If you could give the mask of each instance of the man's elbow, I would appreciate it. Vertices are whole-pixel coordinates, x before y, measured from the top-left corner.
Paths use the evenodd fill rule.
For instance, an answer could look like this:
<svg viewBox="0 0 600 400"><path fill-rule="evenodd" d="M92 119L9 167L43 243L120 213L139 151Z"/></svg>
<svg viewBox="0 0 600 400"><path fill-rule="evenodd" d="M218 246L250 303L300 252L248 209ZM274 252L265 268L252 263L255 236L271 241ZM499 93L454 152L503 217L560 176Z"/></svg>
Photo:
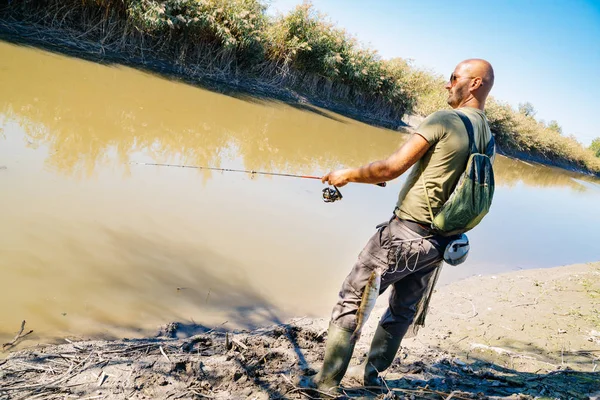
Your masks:
<svg viewBox="0 0 600 400"><path fill-rule="evenodd" d="M381 176L385 181L389 181L395 179L401 175L404 171L400 168L389 163L386 163L384 167L381 172Z"/></svg>

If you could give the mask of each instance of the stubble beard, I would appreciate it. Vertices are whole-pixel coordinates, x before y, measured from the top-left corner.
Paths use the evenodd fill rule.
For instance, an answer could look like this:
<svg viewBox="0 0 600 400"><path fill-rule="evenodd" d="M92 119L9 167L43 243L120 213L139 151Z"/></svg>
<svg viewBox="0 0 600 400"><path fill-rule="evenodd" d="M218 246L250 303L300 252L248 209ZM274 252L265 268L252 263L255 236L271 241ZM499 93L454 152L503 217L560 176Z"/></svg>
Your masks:
<svg viewBox="0 0 600 400"><path fill-rule="evenodd" d="M450 92L447 99L447 103L453 108L456 108L456 106L458 103L456 93L454 93Z"/></svg>
<svg viewBox="0 0 600 400"><path fill-rule="evenodd" d="M461 93L456 90L456 87L452 89L454 90L450 90L449 93L447 100L448 105L450 105L453 109L457 108L460 104L462 100L462 98L460 94Z"/></svg>

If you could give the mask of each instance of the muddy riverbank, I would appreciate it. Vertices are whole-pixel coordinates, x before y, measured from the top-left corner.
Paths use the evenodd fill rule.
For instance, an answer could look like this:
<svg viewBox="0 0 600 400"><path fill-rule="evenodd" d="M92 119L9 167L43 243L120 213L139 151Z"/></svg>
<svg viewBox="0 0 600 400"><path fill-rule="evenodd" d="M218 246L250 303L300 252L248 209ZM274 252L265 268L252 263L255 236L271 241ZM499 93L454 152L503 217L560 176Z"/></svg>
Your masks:
<svg viewBox="0 0 600 400"><path fill-rule="evenodd" d="M520 399L580 399L597 398L600 394L600 312L600 262L554 268L511 272L495 276L472 277L440 288L434 295L426 326L415 338L406 339L393 365L385 375L389 388L379 394L357 386L355 381L344 379L341 394L347 398ZM26 338L7 350L8 355L0 364L0 399L54 398L135 399L217 398L221 399L314 398L319 394L304 392L299 386L304 376L313 374L321 365L326 335L327 319L295 318L285 324L249 331L229 331L222 327L207 331L201 328L175 323L162 327L155 338L106 341L65 340L64 344L45 345ZM377 322L385 306L384 293L355 350L353 364L363 358ZM325 399L333 396L321 394Z"/></svg>

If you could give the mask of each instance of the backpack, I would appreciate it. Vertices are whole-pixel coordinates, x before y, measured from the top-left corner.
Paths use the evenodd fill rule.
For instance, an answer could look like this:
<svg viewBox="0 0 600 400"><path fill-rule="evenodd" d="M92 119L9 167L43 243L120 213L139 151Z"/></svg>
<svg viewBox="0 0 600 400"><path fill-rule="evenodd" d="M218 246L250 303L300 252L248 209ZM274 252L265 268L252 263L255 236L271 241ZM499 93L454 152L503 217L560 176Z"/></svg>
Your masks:
<svg viewBox="0 0 600 400"><path fill-rule="evenodd" d="M488 212L491 206L495 184L491 157L494 153L495 143L492 135L484 151L480 152L475 143L473 126L469 118L463 113L459 111L455 111L464 123L469 137L469 143L470 153L465 170L459 179L451 195L435 216L433 214L422 170L421 175L427 203L432 221L431 227L433 231L444 236L460 234L468 231L476 226Z"/></svg>

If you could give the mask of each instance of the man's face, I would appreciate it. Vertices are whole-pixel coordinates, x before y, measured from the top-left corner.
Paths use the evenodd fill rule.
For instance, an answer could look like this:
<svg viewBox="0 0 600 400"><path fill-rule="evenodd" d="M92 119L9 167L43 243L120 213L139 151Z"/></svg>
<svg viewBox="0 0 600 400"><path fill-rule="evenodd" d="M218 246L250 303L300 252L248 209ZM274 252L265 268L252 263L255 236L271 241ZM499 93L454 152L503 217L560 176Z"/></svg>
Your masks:
<svg viewBox="0 0 600 400"><path fill-rule="evenodd" d="M453 108L457 108L464 100L468 98L469 94L469 88L471 81L473 77L469 75L466 68L462 68L459 65L451 75L450 78L445 87L448 91L448 96L447 103Z"/></svg>

